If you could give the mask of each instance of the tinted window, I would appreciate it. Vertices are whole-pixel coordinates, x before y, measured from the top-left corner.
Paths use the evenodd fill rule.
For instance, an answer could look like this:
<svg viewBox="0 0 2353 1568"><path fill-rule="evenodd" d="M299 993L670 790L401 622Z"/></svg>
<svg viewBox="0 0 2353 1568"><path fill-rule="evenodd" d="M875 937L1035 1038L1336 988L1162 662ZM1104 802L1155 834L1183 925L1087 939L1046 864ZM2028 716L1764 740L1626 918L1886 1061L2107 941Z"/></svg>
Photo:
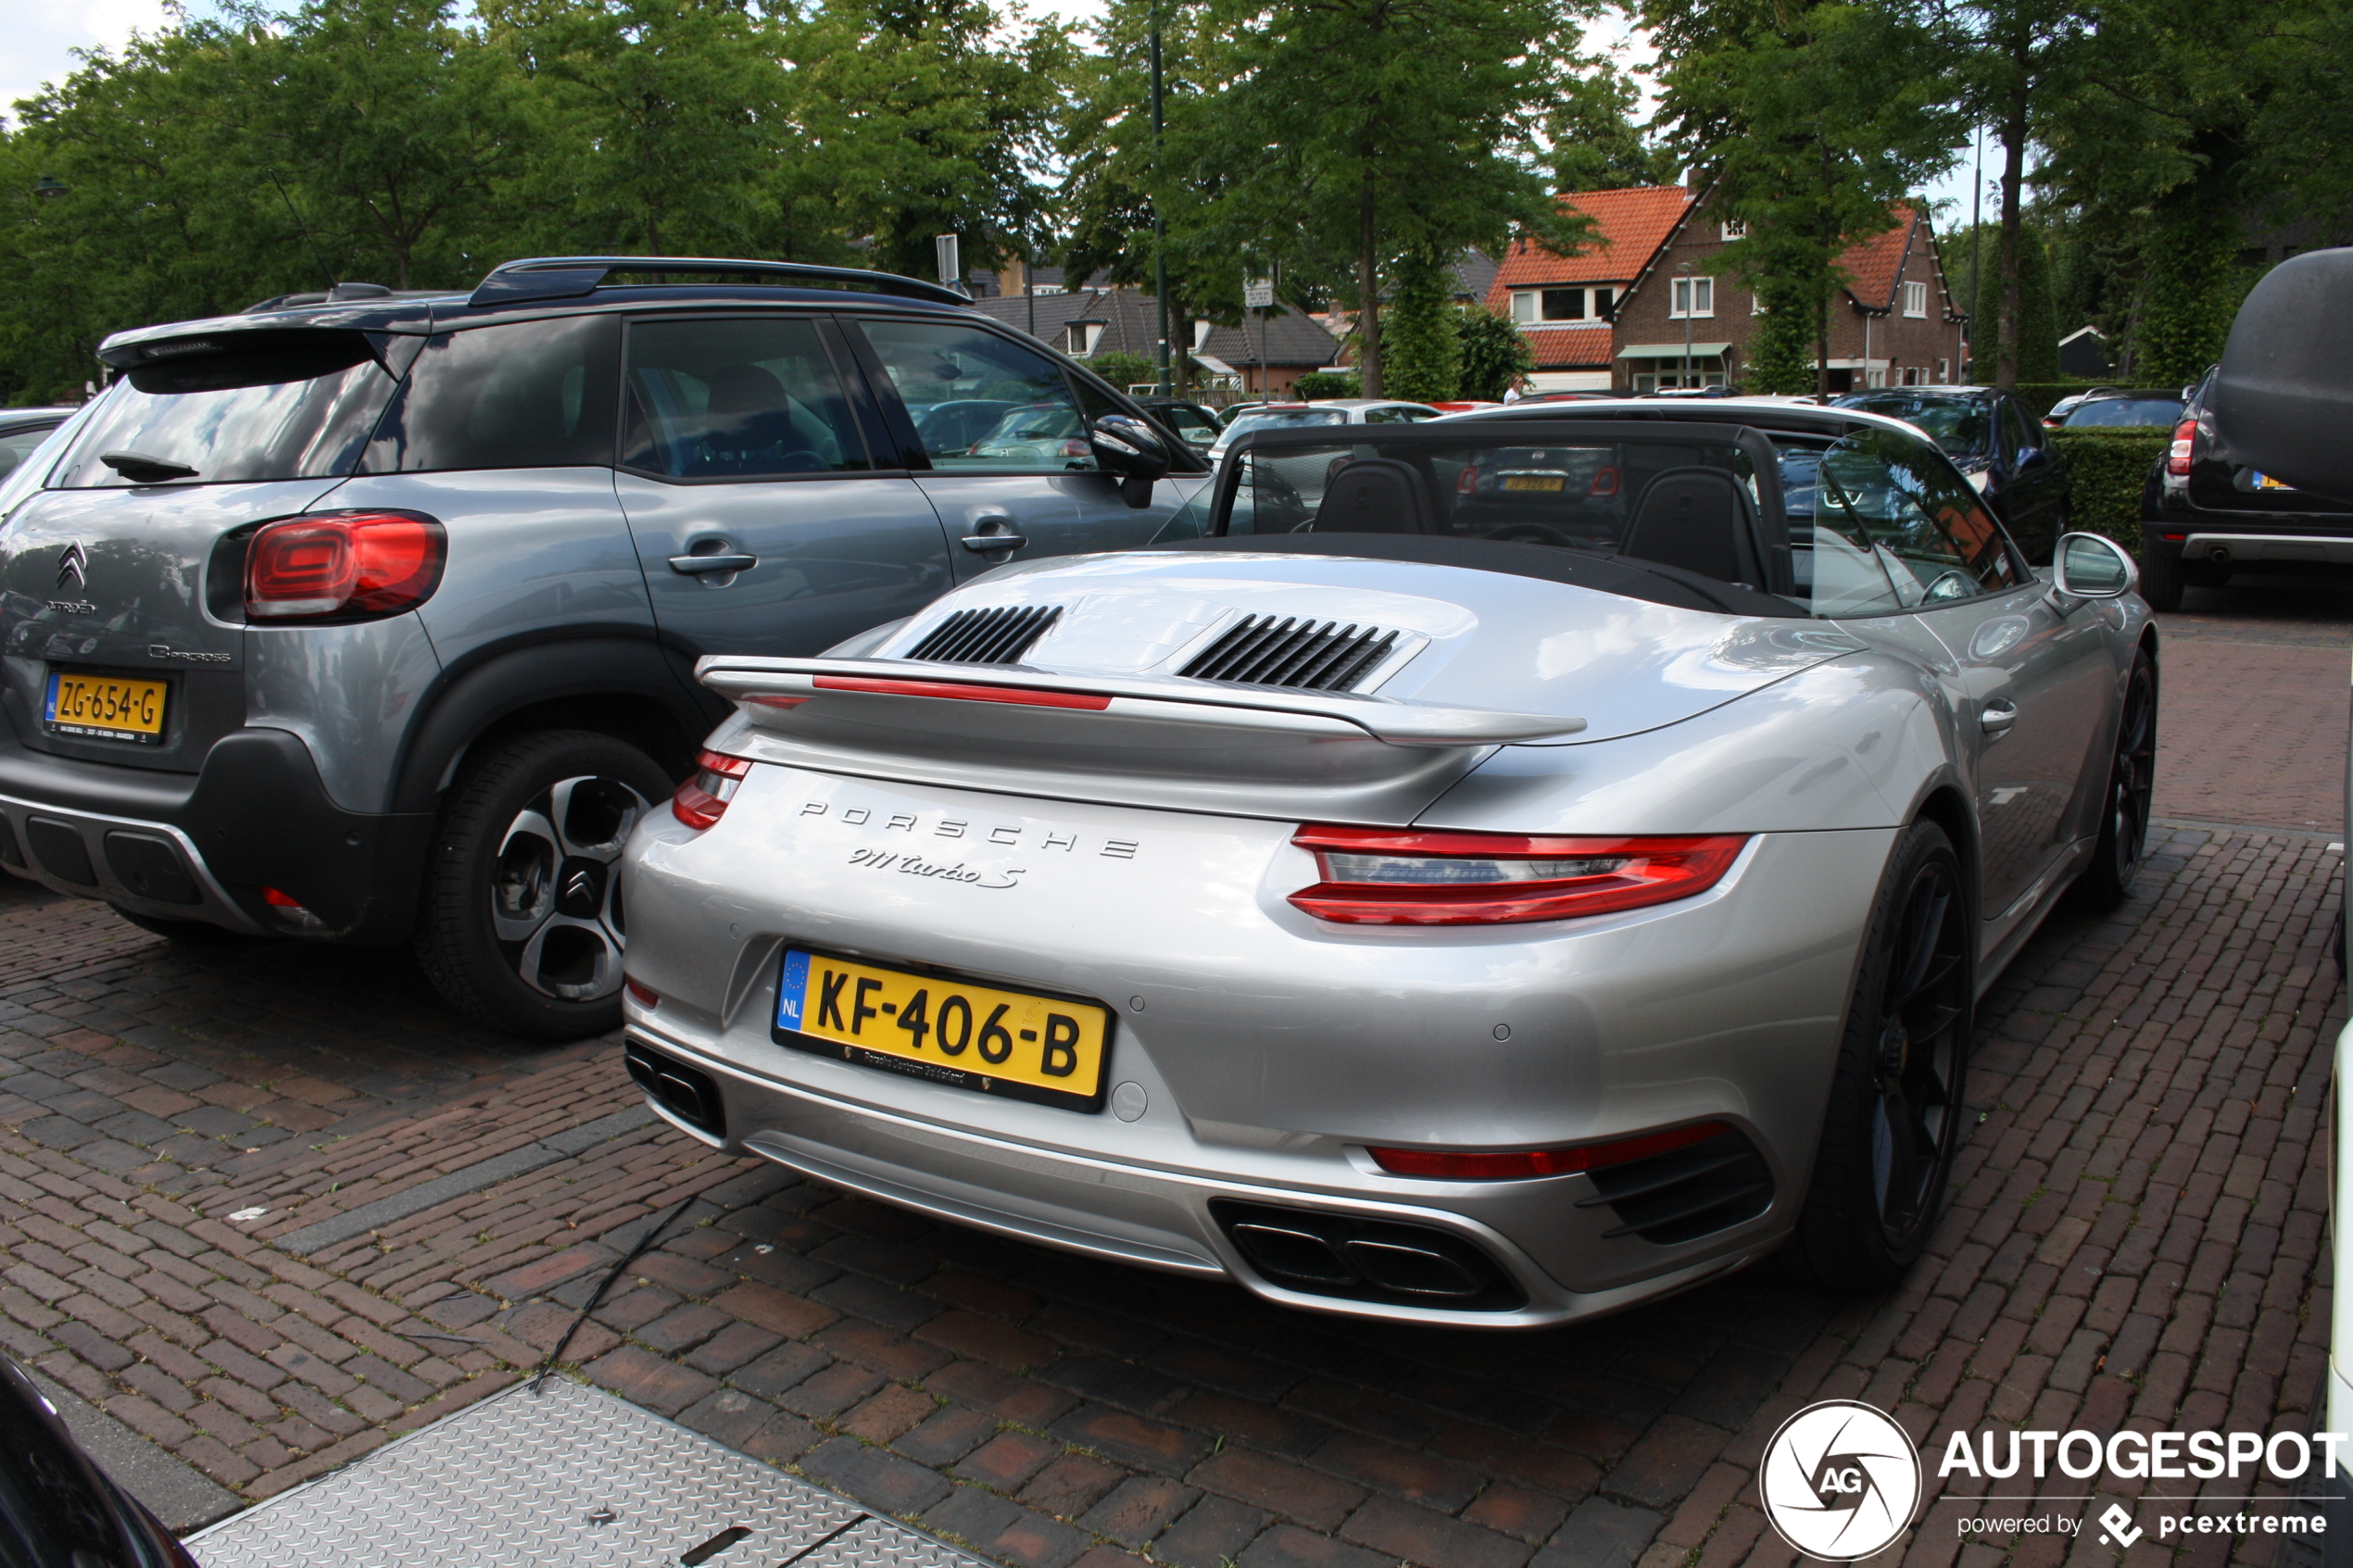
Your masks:
<svg viewBox="0 0 2353 1568"><path fill-rule="evenodd" d="M988 331L954 323L871 320L862 326L888 378L908 409L934 468L948 470L1092 470L1096 466L1070 386L1059 364ZM996 419L982 426L976 414L944 417L949 405L973 402L998 404Z"/></svg>
<svg viewBox="0 0 2353 1568"><path fill-rule="evenodd" d="M2015 402L2006 398L2001 402L2001 415L2006 456L2014 456L2035 445L2032 427L2021 409Z"/></svg>
<svg viewBox="0 0 2353 1568"><path fill-rule="evenodd" d="M0 478L8 475L46 439L54 426L44 426L29 430L19 430L0 435Z"/></svg>
<svg viewBox="0 0 2353 1568"><path fill-rule="evenodd" d="M1927 434L1946 454L1957 457L1990 455L1992 448L1992 423L1986 404L1967 398L1892 392L1841 399L1838 406L1859 408L1908 422Z"/></svg>
<svg viewBox="0 0 2353 1568"><path fill-rule="evenodd" d="M807 320L772 319L637 322L628 332L627 412L622 462L628 467L679 479L748 478L859 470L868 466L864 452L816 325Z"/></svg>
<svg viewBox="0 0 2353 1568"><path fill-rule="evenodd" d="M62 488L113 487L132 483L101 461L104 454L133 454L194 469L197 482L245 482L347 475L395 385L372 357L368 341L358 333L320 332L253 334L234 354L201 353L170 358L132 370L94 415L54 482Z"/></svg>
<svg viewBox="0 0 2353 1568"><path fill-rule="evenodd" d="M2178 397L2156 397L2152 398L2111 398L2084 402L2070 411L2064 421L2068 429L2093 426L2171 427L2182 418L2183 404Z"/></svg>
<svg viewBox="0 0 2353 1568"><path fill-rule="evenodd" d="M2014 585L2017 580L1999 531L1972 491L1942 458L1895 433L1873 431L1846 437L1825 451L1819 461L1814 510L1818 522L1829 517L1836 533L1854 541L1867 541L1883 564L1903 605L1911 606L1968 598Z"/></svg>
<svg viewBox="0 0 2353 1568"><path fill-rule="evenodd" d="M610 317L593 316L524 321L436 334L419 355L396 402L367 448L367 472L591 466L608 464L612 458L618 321Z"/></svg>

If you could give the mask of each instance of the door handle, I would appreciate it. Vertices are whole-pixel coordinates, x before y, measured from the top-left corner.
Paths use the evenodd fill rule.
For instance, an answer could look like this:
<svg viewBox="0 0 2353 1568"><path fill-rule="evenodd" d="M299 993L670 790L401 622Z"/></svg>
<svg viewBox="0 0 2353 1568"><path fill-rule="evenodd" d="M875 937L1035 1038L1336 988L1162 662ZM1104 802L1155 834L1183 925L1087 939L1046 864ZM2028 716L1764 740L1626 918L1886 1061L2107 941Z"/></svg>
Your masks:
<svg viewBox="0 0 2353 1568"><path fill-rule="evenodd" d="M721 572L735 572L749 570L757 564L757 556L741 553L674 556L667 558L670 569L680 574L692 576Z"/></svg>
<svg viewBox="0 0 2353 1568"><path fill-rule="evenodd" d="M975 520L974 533L963 536L960 542L966 549L978 553L1022 548L1027 545L1027 539L1016 532L1013 520L1004 515L986 515Z"/></svg>
<svg viewBox="0 0 2353 1568"><path fill-rule="evenodd" d="M1996 699L1988 704L1982 712L1980 721L1982 730L1989 734L1997 735L2007 733L2015 722L2018 713L2015 704L2007 699Z"/></svg>

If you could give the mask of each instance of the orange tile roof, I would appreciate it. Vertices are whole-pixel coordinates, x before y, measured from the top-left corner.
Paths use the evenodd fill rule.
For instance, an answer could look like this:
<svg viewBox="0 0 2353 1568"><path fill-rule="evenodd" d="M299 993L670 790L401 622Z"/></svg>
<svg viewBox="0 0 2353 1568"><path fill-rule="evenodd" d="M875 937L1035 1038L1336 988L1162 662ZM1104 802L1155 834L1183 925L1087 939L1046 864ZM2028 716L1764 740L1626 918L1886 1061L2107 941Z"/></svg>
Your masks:
<svg viewBox="0 0 2353 1568"><path fill-rule="evenodd" d="M1555 284L1622 282L1634 278L1671 231L1694 197L1682 186L1655 186L1563 194L1561 204L1586 214L1592 221L1593 240L1576 256L1564 258L1531 241L1514 242L1504 257L1487 299L1491 307L1505 308L1511 288Z"/></svg>
<svg viewBox="0 0 2353 1568"><path fill-rule="evenodd" d="M1890 209L1896 220L1893 228L1851 246L1842 255L1840 265L1848 276L1847 292L1867 308L1889 308L1919 213L1909 204L1898 202Z"/></svg>
<svg viewBox="0 0 2353 1568"><path fill-rule="evenodd" d="M1609 322L1597 322L1591 325L1531 330L1525 332L1539 369L1594 368L1606 369L1613 363L1613 332Z"/></svg>

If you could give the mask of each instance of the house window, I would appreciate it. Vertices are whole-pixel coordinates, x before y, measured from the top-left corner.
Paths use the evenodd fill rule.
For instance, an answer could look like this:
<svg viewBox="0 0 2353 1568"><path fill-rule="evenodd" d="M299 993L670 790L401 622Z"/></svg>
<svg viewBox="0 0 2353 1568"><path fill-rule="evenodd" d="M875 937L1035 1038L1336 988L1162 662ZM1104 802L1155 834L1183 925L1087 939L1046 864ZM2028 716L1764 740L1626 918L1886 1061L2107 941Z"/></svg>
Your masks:
<svg viewBox="0 0 2353 1568"><path fill-rule="evenodd" d="M1734 220L1728 220L1719 225L1719 235L1721 240L1727 243L1736 242L1745 238L1747 233L1747 228L1744 222Z"/></svg>
<svg viewBox="0 0 2353 1568"><path fill-rule="evenodd" d="M1539 297L1535 291L1515 291L1511 296L1511 315L1515 324L1532 324L1538 320Z"/></svg>
<svg viewBox="0 0 2353 1568"><path fill-rule="evenodd" d="M1927 287L1925 282L1906 282L1903 286L1903 315L1907 318L1925 318L1927 314Z"/></svg>
<svg viewBox="0 0 2353 1568"><path fill-rule="evenodd" d="M1609 320L1614 312L1615 290L1611 287L1597 287L1592 292L1592 316L1598 320Z"/></svg>
<svg viewBox="0 0 2353 1568"><path fill-rule="evenodd" d="M1084 358L1093 352L1106 325L1102 322L1073 321L1066 325L1064 351L1074 358Z"/></svg>
<svg viewBox="0 0 2353 1568"><path fill-rule="evenodd" d="M1714 316L1713 291L1713 279L1702 277L1674 278L1670 318L1710 317Z"/></svg>
<svg viewBox="0 0 2353 1568"><path fill-rule="evenodd" d="M1949 384L1951 380L1950 362L1948 358L1940 358L1937 362L1936 381L1937 384Z"/></svg>
<svg viewBox="0 0 2353 1568"><path fill-rule="evenodd" d="M1515 291L1511 297L1513 321L1525 327L1549 322L1581 321L1587 320L1587 291L1581 288L1564 287ZM1612 290L1593 290L1595 317L1607 314Z"/></svg>
<svg viewBox="0 0 2353 1568"><path fill-rule="evenodd" d="M1541 304L1542 317L1546 321L1582 320L1586 316L1585 292L1582 288L1561 288L1542 290Z"/></svg>

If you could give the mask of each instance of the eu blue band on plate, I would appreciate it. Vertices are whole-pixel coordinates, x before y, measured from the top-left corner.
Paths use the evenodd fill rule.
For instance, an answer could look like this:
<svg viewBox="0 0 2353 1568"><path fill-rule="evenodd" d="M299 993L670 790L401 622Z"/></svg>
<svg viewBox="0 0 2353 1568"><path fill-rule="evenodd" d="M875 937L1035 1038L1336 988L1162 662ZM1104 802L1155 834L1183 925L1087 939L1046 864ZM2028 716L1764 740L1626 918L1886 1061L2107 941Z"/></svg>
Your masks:
<svg viewBox="0 0 2353 1568"><path fill-rule="evenodd" d="M812 955L804 951L789 950L782 971L778 995L777 1026L794 1030L800 1029Z"/></svg>

